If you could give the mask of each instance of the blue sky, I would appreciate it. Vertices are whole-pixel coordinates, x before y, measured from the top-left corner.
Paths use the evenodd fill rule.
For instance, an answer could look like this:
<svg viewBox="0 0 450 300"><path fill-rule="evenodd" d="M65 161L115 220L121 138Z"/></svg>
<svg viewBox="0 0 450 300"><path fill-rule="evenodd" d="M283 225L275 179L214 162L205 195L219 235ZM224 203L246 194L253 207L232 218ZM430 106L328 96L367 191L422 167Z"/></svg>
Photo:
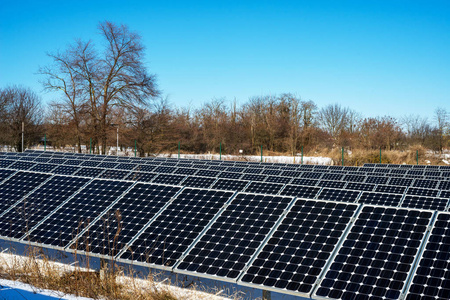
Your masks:
<svg viewBox="0 0 450 300"><path fill-rule="evenodd" d="M0 0L0 88L12 84L19 84L33 88L46 101L56 99L57 95L42 92L37 69L50 63L46 53L62 50L77 38L92 39L100 48L102 41L98 33L98 23L105 20L126 24L141 35L146 46L146 62L150 72L157 75L159 87L175 106L197 106L213 98L237 99L242 105L251 96L291 92L306 100L312 100L320 107L334 103L350 107L365 116L378 116L389 115L398 117L409 114L419 114L432 120L434 110L438 107L450 108L450 1L378 0L340 1L128 1L29 1Z"/></svg>

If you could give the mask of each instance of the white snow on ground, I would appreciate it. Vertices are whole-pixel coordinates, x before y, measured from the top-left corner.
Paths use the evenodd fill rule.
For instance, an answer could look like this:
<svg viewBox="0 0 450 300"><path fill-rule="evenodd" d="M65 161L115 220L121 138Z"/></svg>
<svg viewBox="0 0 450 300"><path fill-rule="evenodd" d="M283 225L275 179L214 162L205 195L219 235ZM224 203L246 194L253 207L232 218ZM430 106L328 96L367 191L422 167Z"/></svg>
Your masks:
<svg viewBox="0 0 450 300"><path fill-rule="evenodd" d="M21 282L2 279L0 279L0 299L15 299L38 300L51 300L55 299L74 300L91 300L91 298L79 297L65 294L62 292L43 289L37 288L33 286Z"/></svg>
<svg viewBox="0 0 450 300"><path fill-rule="evenodd" d="M180 154L180 158L193 159L220 160L218 159L234 161L239 160L243 160L253 162L261 162L261 156L246 156L224 155L221 156L216 154ZM268 163L278 163L301 164L301 156L263 156L262 161ZM328 157L309 157L303 156L303 164L328 165L332 165L333 163L332 159ZM178 154L160 154L159 157L165 157L178 158Z"/></svg>
<svg viewBox="0 0 450 300"><path fill-rule="evenodd" d="M91 298L80 297L64 294L63 292L41 289L21 282L2 279L0 279L0 299L21 299L44 300L60 299L75 300L91 300ZM220 292L213 294L193 289L187 289L159 282L142 279L132 278L124 276L118 276L117 280L121 283L131 286L135 286L145 291L151 291L160 290L169 292L178 299L193 300L201 299L208 300L229 300L230 298L220 296ZM0 264L9 268L16 266L20 266L31 262L30 258L5 252L0 254ZM74 271L77 269L81 271L94 271L83 268L81 268L56 262L48 262L55 270L59 270L61 273ZM46 262L40 259L35 259L32 261L44 267Z"/></svg>

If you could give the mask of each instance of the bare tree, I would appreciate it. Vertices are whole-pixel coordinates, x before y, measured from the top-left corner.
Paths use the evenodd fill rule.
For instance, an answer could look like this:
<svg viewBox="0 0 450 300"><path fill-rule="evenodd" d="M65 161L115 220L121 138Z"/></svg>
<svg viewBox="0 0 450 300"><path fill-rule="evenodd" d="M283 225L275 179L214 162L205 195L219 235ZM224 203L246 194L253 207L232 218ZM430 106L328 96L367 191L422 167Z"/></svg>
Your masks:
<svg viewBox="0 0 450 300"><path fill-rule="evenodd" d="M435 110L435 118L437 125L437 129L438 133L439 143L438 148L439 146L439 152L442 153L443 149L445 133L449 125L449 115L447 111L443 108L440 107Z"/></svg>
<svg viewBox="0 0 450 300"><path fill-rule="evenodd" d="M334 142L334 146L336 146L340 135L345 129L348 124L348 119L350 112L349 108L345 108L340 105L336 103L337 104L332 104L327 106L323 108L319 111L319 121L321 126L324 130L330 134Z"/></svg>
<svg viewBox="0 0 450 300"><path fill-rule="evenodd" d="M0 91L0 103L4 103L3 110L4 115L1 121L2 133L2 143L10 145L18 151L22 150L22 142L21 135L23 122L26 128L24 136L24 148L28 145L39 142L40 137L40 125L42 124L43 112L41 104L41 99L31 89L19 86L10 86Z"/></svg>

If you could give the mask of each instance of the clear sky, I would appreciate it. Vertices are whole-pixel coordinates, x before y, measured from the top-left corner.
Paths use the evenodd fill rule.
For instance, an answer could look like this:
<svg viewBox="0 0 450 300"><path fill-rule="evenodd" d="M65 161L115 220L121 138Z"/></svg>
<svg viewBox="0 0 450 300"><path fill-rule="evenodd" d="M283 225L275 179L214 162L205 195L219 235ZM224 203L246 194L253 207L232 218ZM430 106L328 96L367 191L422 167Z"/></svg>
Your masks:
<svg viewBox="0 0 450 300"><path fill-rule="evenodd" d="M419 114L432 119L436 107L443 107L450 111L450 1L425 0L421 1L407 0L309 1L231 1L112 1L44 1L0 0L0 88L14 83L33 88L46 101L58 98L56 94L43 93L37 73L38 67L50 63L45 53L63 49L77 38L90 39L100 46L101 40L98 31L98 23L105 20L128 25L130 29L139 32L146 47L146 62L150 72L156 74L159 87L175 106L196 106L213 98L236 99L243 104L249 97L287 92L293 93L305 100L313 100L320 107L334 103L349 107L367 116L389 115L399 117L408 114Z"/></svg>

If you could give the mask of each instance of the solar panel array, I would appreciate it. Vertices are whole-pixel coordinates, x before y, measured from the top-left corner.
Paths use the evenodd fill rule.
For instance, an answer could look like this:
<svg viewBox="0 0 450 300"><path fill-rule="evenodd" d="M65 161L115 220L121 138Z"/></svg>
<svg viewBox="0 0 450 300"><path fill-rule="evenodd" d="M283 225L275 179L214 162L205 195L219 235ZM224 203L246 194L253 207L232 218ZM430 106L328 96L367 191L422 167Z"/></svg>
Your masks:
<svg viewBox="0 0 450 300"><path fill-rule="evenodd" d="M412 166L368 164L363 167L317 166L158 158L132 158L66 153L28 151L24 153L0 153L0 238L71 252L91 253L95 257L114 258L118 261L169 270L179 273L237 283L241 285L319 299L447 299L450 291L450 216L448 212L450 192L450 167Z"/></svg>

